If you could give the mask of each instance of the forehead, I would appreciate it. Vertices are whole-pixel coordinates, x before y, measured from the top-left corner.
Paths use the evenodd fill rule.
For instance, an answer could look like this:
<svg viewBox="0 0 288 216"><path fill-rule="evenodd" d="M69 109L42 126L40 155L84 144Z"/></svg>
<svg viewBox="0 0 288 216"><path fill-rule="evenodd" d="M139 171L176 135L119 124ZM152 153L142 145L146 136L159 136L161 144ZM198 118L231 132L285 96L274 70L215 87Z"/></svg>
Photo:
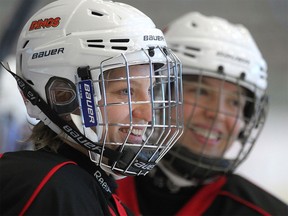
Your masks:
<svg viewBox="0 0 288 216"><path fill-rule="evenodd" d="M142 76L149 77L150 75L150 69L149 65L131 65L133 66L129 66L129 77L134 76L132 77ZM126 67L121 67L119 68L111 69L111 70L104 72L106 78L107 77L109 79L116 79L123 78L127 78L128 74L127 69Z"/></svg>
<svg viewBox="0 0 288 216"><path fill-rule="evenodd" d="M222 89L233 92L237 92L242 91L240 92L245 92L245 89L242 87L234 83L227 81L223 80L225 79L220 79L211 77L203 76L193 76L189 75L187 76L183 76L183 80L184 86L188 87L191 86L191 87L197 85L206 86L210 88L217 89L221 88Z"/></svg>

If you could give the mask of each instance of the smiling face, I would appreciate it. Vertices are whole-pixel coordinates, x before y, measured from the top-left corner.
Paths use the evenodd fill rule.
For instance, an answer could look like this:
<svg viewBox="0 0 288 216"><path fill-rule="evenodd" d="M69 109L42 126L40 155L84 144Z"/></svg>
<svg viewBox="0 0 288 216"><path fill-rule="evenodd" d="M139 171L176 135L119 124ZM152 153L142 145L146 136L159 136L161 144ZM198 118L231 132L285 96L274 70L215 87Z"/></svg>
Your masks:
<svg viewBox="0 0 288 216"><path fill-rule="evenodd" d="M105 72L105 89L106 101L102 99L99 103L103 118L103 121L108 123L108 127L105 131L104 138L106 137L104 144L113 144L112 148L116 148L124 142L134 144L142 144L143 136L148 123L152 121L151 98L150 92L151 88L151 82L153 86L153 80L151 81L149 65L137 65L135 66L130 66L129 69L130 86L127 88L127 76L125 68L121 68L115 69ZM105 102L107 106L103 106Z"/></svg>
<svg viewBox="0 0 288 216"><path fill-rule="evenodd" d="M183 82L184 104L184 114L185 128L184 133L179 142L193 152L199 154L203 154L212 157L221 157L237 138L244 126L244 121L243 110L246 102L245 100L244 89L231 83L222 81L214 78L204 77L198 80L195 76L191 80Z"/></svg>

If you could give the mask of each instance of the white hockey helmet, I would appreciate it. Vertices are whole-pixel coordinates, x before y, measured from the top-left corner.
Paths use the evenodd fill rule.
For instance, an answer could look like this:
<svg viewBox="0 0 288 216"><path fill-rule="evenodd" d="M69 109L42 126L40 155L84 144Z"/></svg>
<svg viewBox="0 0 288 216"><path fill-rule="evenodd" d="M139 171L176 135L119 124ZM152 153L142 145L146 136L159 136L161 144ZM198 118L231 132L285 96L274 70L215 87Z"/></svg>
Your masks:
<svg viewBox="0 0 288 216"><path fill-rule="evenodd" d="M247 156L256 140L263 126L267 112L267 97L266 93L267 83L267 66L254 40L249 32L243 25L230 23L222 18L205 16L197 12L191 12L182 16L174 21L164 29L165 37L168 45L181 60L183 67L183 82L186 76L192 75L200 77L207 76L233 83L248 90L251 93L250 100L247 95L247 103L244 110L245 126L238 140L239 143L238 150L234 152L233 157L225 158L225 154L218 158L210 158L203 155L193 153L184 148L180 145L175 145L169 153L163 160L171 170L182 172L180 176L186 176L188 180L197 176L203 180L207 177L220 173L233 171ZM191 124L187 123L186 127L191 127ZM199 83L203 78L198 78ZM198 106L196 101L195 106Z"/></svg>
<svg viewBox="0 0 288 216"><path fill-rule="evenodd" d="M169 46L177 55L180 58L183 65L183 74L194 74L198 75L200 73L189 68L195 69L196 68L209 71L223 71L228 77L230 76L245 81L240 84L249 89L260 97L263 95L267 87L267 66L253 38L248 30L243 25L230 23L225 19L218 17L211 17L205 16L197 12L191 12L181 17L170 24L164 31L166 40ZM217 72L210 75L217 77ZM259 93L254 91L259 89Z"/></svg>
<svg viewBox="0 0 288 216"><path fill-rule="evenodd" d="M16 73L27 82L31 88L58 114L63 117L69 115L77 129L56 120L45 111L45 106L25 101L29 115L40 120L50 127L54 132L83 146L89 150L91 158L107 170L127 175L146 174L174 143L181 133L181 118L176 114L175 121L164 121L167 115L171 115L171 109L181 110L181 65L176 56L167 49L163 34L146 15L135 8L122 3L100 0L60 0L49 4L32 16L23 29L17 45L17 66ZM156 78L155 87L166 85L175 85L175 93L166 100L163 94L156 98L156 90L151 92L151 101L140 101L136 103L152 103L151 112L154 120L145 125L147 133L143 135L143 143L134 146L132 151L131 143L107 143L105 139L110 125L120 124L122 122L108 122L107 117L100 110L98 102L105 99L105 78L103 72L117 68L125 68L128 78L130 65L142 65L145 64L150 65L150 75L151 83ZM103 156L108 150L107 145L119 145L114 156L106 154L109 159L109 163L103 163ZM133 124L132 107L134 102L129 99L130 115L129 134L132 134ZM57 101L55 95L57 91L65 91L64 101ZM153 139L160 130L162 134L160 139ZM120 105L120 104L105 104L103 110L107 106ZM75 109L80 109L80 113L75 114ZM94 97L84 97L92 93ZM170 103L171 107L165 105ZM129 78L126 83L129 85ZM29 94L24 95L29 98Z"/></svg>

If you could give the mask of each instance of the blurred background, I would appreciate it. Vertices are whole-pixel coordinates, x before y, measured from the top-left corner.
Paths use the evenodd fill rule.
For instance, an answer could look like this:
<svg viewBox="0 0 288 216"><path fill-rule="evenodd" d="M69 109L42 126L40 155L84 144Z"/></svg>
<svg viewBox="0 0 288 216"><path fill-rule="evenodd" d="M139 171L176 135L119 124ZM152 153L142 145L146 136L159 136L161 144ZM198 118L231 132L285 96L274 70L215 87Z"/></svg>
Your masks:
<svg viewBox="0 0 288 216"><path fill-rule="evenodd" d="M238 168L237 172L249 179L287 203L288 203L288 0L118 0L118 1L129 4L139 9L150 17L155 23L158 28L164 28L166 24L185 13L192 11L197 11L209 16L219 16L228 20L233 23L240 23L247 27L254 37L262 53L268 64L269 85L268 89L270 97L270 112L264 129L256 145L246 161ZM32 147L13 141L16 140L24 140L29 132L29 128L26 121L26 112L15 82L11 76L1 68L0 75L0 152L22 149L28 149ZM32 14L40 8L52 0L1 0L0 5L0 59L7 61L11 64L11 69L15 71L15 61L14 56L16 49L17 39L22 28L25 23Z"/></svg>

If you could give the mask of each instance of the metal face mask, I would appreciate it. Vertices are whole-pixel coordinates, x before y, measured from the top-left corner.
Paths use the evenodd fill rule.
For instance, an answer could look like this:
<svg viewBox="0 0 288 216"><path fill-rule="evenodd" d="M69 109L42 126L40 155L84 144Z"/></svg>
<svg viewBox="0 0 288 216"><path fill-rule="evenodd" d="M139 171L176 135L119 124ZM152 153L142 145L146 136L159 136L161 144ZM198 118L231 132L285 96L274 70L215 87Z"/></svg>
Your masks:
<svg viewBox="0 0 288 216"><path fill-rule="evenodd" d="M90 150L90 156L93 161L99 164L107 171L111 170L115 173L128 175L145 174L150 171L163 156L172 146L182 133L182 96L181 65L177 58L166 49L158 48L147 50L142 50L113 58L103 61L100 67L79 67L75 79L75 85L68 80L53 77L47 84L46 92L49 103L54 110L67 121L71 121L73 126L86 137L101 146L101 155ZM119 153L119 158L108 158L102 155L107 147Z"/></svg>
<svg viewBox="0 0 288 216"><path fill-rule="evenodd" d="M205 180L216 175L233 171L245 158L252 148L263 126L266 117L267 107L267 102L265 98L258 102L252 92L243 87L242 81L226 75L221 75L213 76L213 72L204 71L202 75L184 75L183 88L184 100L184 119L185 131L180 139L178 144L174 146L162 162L171 170L187 179L201 181Z"/></svg>

